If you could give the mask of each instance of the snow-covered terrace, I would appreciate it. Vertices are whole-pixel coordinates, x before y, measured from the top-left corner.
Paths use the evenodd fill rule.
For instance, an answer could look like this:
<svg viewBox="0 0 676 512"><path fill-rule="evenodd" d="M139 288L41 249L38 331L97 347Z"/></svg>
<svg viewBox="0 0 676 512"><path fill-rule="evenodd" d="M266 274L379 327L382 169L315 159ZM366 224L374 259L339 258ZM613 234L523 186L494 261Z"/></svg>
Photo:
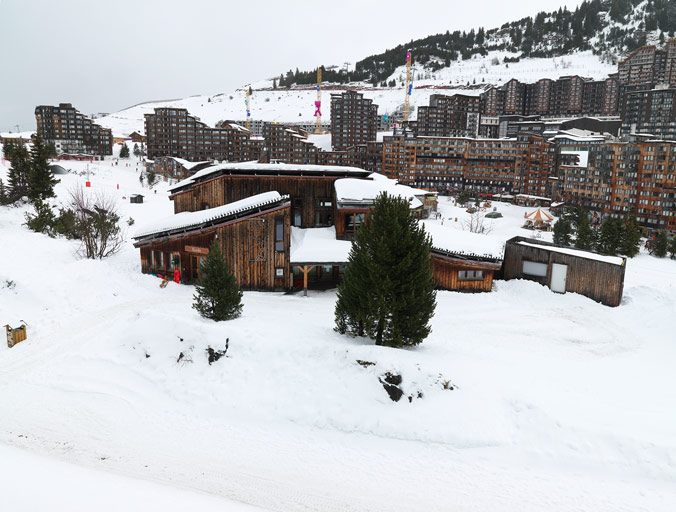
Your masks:
<svg viewBox="0 0 676 512"><path fill-rule="evenodd" d="M596 261L608 263L620 266L624 265L624 258L615 256L608 256L581 250L551 246L523 241L519 241L518 244L521 245L535 248L546 251L560 253Z"/></svg>
<svg viewBox="0 0 676 512"><path fill-rule="evenodd" d="M336 240L335 226L323 228L311 228L305 229L292 227L291 240L290 260L292 264L318 264L341 263L347 262L352 244L352 241Z"/></svg>

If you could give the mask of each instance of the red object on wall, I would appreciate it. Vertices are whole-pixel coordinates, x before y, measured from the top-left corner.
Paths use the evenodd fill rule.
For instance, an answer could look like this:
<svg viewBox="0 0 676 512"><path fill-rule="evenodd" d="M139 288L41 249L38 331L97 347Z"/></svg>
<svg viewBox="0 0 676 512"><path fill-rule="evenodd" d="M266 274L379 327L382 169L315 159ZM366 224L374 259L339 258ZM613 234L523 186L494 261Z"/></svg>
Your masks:
<svg viewBox="0 0 676 512"><path fill-rule="evenodd" d="M85 186L87 187L91 187L91 183L90 181L86 181Z"/></svg>
<svg viewBox="0 0 676 512"><path fill-rule="evenodd" d="M180 270L179 268L175 268L173 274L173 280L175 283L180 284Z"/></svg>

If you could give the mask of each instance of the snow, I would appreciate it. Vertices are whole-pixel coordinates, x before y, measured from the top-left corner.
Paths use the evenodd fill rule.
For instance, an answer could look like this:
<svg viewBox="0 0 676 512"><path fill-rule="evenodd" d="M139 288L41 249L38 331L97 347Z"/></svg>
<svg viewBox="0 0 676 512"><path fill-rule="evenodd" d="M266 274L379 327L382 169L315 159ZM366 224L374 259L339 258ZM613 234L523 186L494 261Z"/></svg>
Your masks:
<svg viewBox="0 0 676 512"><path fill-rule="evenodd" d="M493 293L469 294L439 291L431 336L416 349L400 350L377 347L367 340L344 337L333 331L336 291L296 294L244 292L243 317L219 324L202 319L191 307L194 287L170 283L162 290L156 277L141 274L139 253L128 240L119 254L99 262L77 258L77 242L32 233L23 226L27 206L0 207L0 324L27 321L29 338L12 349L0 345L0 508L11 510L177 510L235 510L238 502L284 512L420 511L595 512L671 512L676 501L676 383L673 320L676 309L676 261L642 255L627 261L624 300L618 308L608 308L578 294L557 294L531 281L496 281ZM109 159L89 165L92 193L103 192L117 196L121 218L148 224L173 212L165 181L150 191L137 181L142 164L132 159L113 167ZM492 202L505 217L491 221L486 243L502 244L511 237L536 235L521 228L526 207ZM449 198L439 197L440 218L423 222L461 237L469 215ZM86 181L86 162L62 162L72 173L60 177L55 203L66 203L68 189ZM408 400L392 403L377 379L385 371L401 372ZM208 366L206 347L222 348L228 338L228 356ZM125 201L132 192L146 195L143 205ZM439 381L450 380L455 390L444 390ZM181 351L193 362L176 363ZM363 369L356 359L377 363Z"/></svg>
<svg viewBox="0 0 676 512"><path fill-rule="evenodd" d="M621 266L624 265L624 259L620 257L608 256L586 251L568 248L546 246L522 241L518 244L521 245L537 248L542 250L570 255L591 260L603 262Z"/></svg>
<svg viewBox="0 0 676 512"><path fill-rule="evenodd" d="M436 221L426 220L421 222L432 238L432 247L448 252L461 255L471 255L482 256L502 260L504 253L504 241L497 238L459 229L454 229L451 222L448 222L444 225Z"/></svg>
<svg viewBox="0 0 676 512"><path fill-rule="evenodd" d="M311 134L307 136L308 141L312 143L316 146L323 151L332 151L331 136L330 132L323 134Z"/></svg>
<svg viewBox="0 0 676 512"><path fill-rule="evenodd" d="M423 204L418 197L428 194L428 192L405 185L399 184L397 180L391 179L377 173L372 173L368 179L348 178L342 178L335 181L334 186L336 193L336 199L338 203L357 203L372 204L381 193L386 193L391 196L405 199L409 201L411 209L422 208Z"/></svg>
<svg viewBox="0 0 676 512"><path fill-rule="evenodd" d="M347 262L352 244L350 241L336 240L335 226L323 228L308 228L304 229L292 226L291 249L290 259L292 263L342 263Z"/></svg>
<svg viewBox="0 0 676 512"><path fill-rule="evenodd" d="M411 120L417 119L417 106L429 105L429 97L433 94L458 94L477 95L491 85L501 86L513 77L523 82L534 82L542 78L558 78L562 76L578 74L582 76L601 79L616 71L616 66L602 60L591 52L580 52L564 57L550 58L527 58L515 63L492 65L493 58L499 58L501 63L506 56L515 57L512 53L492 51L485 57L476 54L472 59L452 62L450 66L431 73L414 64L414 86L411 98ZM209 95L197 95L182 99L175 99L142 103L97 119L97 123L104 127L112 129L115 136L124 135L136 131L144 134L144 114L153 112L155 107L173 107L184 108L210 126L227 119L243 121L246 117L245 100L246 87L234 91ZM314 124L316 90L313 85L300 88L271 90L269 81L262 81L256 85L251 98L251 119L271 122ZM398 86L393 88L379 88L360 83L348 84L324 84L323 101L327 108L323 110L322 123L330 123L330 94L339 94L347 90L356 90L378 105L378 115L391 114L401 109L405 95L404 85L405 69L404 64L390 76L397 81Z"/></svg>
<svg viewBox="0 0 676 512"><path fill-rule="evenodd" d="M0 444L0 472L6 485L0 484L2 503L13 512L31 512L42 510L77 512L115 512L123 510L129 512L144 512L150 510L169 512L181 512L187 510L198 510L206 512L255 512L261 509L196 492L117 475L97 469L90 469L59 461L53 458L37 455L8 445Z"/></svg>
<svg viewBox="0 0 676 512"><path fill-rule="evenodd" d="M210 163L210 161L201 161L193 162L177 157L169 157L171 158L182 166L187 170L189 170L193 168L198 165L203 164Z"/></svg>
<svg viewBox="0 0 676 512"><path fill-rule="evenodd" d="M261 163L253 161L252 162L232 163L226 163L214 165L201 170L190 177L185 179L170 187L169 190L174 191L184 187L193 183L204 177L217 172L231 170L236 170L258 172L275 172L282 173L289 172L318 173L335 172L343 174L346 173L354 173L358 175L366 175L367 171L356 167L302 164L274 163Z"/></svg>
<svg viewBox="0 0 676 512"><path fill-rule="evenodd" d="M562 150L559 154L566 155L575 155L579 158L576 163L570 166L574 167L586 168L588 164L589 151L572 151Z"/></svg>
<svg viewBox="0 0 676 512"><path fill-rule="evenodd" d="M134 235L134 238L138 239L154 234L177 230L183 230L203 224L228 217L240 213L278 202L289 197L280 195L277 191L271 191L252 196L217 207L207 209L193 212L181 212L146 225L138 229Z"/></svg>

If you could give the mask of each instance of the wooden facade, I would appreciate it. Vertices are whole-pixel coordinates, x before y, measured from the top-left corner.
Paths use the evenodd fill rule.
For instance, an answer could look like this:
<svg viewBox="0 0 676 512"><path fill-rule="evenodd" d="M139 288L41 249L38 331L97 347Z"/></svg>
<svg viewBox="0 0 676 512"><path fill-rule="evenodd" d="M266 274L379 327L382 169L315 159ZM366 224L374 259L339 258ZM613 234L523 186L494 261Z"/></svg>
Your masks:
<svg viewBox="0 0 676 512"><path fill-rule="evenodd" d="M500 270L501 264L500 260L459 255L439 250L433 249L431 255L434 279L437 287L443 290L470 292L491 292L493 283L494 273Z"/></svg>
<svg viewBox="0 0 676 512"><path fill-rule="evenodd" d="M248 290L286 290L292 287L292 276L290 264L291 213L289 200L285 200L269 208L256 210L244 215L224 219L219 222L178 233L165 233L137 239L135 246L140 249L141 255L142 272L166 276L171 280L176 268L180 268L181 282L192 283L199 279L200 266L214 240L218 242L228 266L242 288Z"/></svg>
<svg viewBox="0 0 676 512"><path fill-rule="evenodd" d="M364 177L369 175L368 171L351 168L327 168L326 172L316 171L304 171L301 165L295 171L293 166L289 165L289 171L283 172L276 171L276 164L270 164L269 170L265 171L265 164L258 164L259 171L233 168L207 175L195 182L173 190L170 197L174 202L174 212L195 211L223 205L264 192L275 191L291 197L291 224L301 228L330 226L334 224L335 206L334 183L336 179L349 176Z"/></svg>
<svg viewBox="0 0 676 512"><path fill-rule="evenodd" d="M621 303L627 259L617 257L621 264L600 260L597 254L584 251L575 251L546 242L516 236L506 242L502 273L504 279L530 279L553 289L553 272L554 264L565 268L561 293L570 292L578 293L608 306L617 306ZM541 275L535 275L532 270L528 270L528 266L542 268ZM571 254L556 252L556 248L574 252ZM529 244L524 246L521 242Z"/></svg>

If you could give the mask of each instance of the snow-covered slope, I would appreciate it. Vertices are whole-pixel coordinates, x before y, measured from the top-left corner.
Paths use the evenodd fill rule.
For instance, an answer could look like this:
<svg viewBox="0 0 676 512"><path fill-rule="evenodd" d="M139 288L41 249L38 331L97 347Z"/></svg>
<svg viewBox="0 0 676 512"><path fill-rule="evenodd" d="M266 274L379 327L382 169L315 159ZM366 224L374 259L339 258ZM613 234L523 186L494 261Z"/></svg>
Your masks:
<svg viewBox="0 0 676 512"><path fill-rule="evenodd" d="M25 207L0 207L0 324L27 322L29 339L12 349L0 344L0 452L23 467L35 465L36 489L40 490L40 459L20 461L4 444L85 466L203 492L277 511L516 511L671 512L676 501L676 432L673 315L676 310L676 262L642 255L628 262L623 305L610 309L576 294L558 295L530 281L497 282L492 294L439 293L432 334L419 348L403 351L374 346L371 342L341 336L333 331L334 291L311 292L309 296L245 292L243 317L220 324L201 319L191 307L193 287L171 284L162 289L157 278L140 274L138 253L128 241L121 253L102 261L80 260L76 255L77 243L31 233L23 226ZM164 183L151 193L138 182L136 164L111 166L109 160L89 167L92 191L117 195L123 220L133 217L138 225L160 219L172 210ZM11 510L40 510L42 493L15 492L14 469L0 462L0 502ZM524 208L496 203L504 218L492 221L491 244L499 244L522 231ZM467 214L443 197L439 204L444 220L427 220L448 237L460 230ZM377 378L385 371L399 371L408 400L392 403ZM66 163L72 172L57 187L58 201L66 201L68 188L84 182L85 163ZM206 348L224 349L229 339L228 356L209 366ZM129 193L145 193L145 204L129 204ZM148 510L170 510L151 500ZM195 497L195 509L210 509ZM375 362L364 369L356 360ZM56 511L78 510L61 504Z"/></svg>
<svg viewBox="0 0 676 512"><path fill-rule="evenodd" d="M432 73L416 66L414 88L411 100L413 111L411 118L416 119L415 107L429 104L429 95L436 93L450 94L459 93L478 95L489 85L501 85L513 77L525 82L533 82L541 78L555 78L573 74L600 79L616 71L616 67L587 52L581 52L568 56L549 59L533 58L514 63L503 64L504 57L514 55L503 52L490 52L486 57L476 55L470 60L452 62L450 66ZM134 131L144 131L144 114L153 112L154 108L164 106L183 107L212 127L220 120L243 120L245 116L244 88L228 93L193 96L184 99L145 103L96 119L101 125L112 129L115 135L126 135ZM314 123L316 92L313 87L272 90L268 80L258 83L259 89L255 90L251 102L251 115L254 120L271 121L286 123ZM379 114L391 114L401 107L404 97L403 84L392 88L376 88L360 83L348 86L326 85L323 95L322 122L330 122L330 94L342 92L348 88L357 89L379 106ZM403 82L404 71L403 65L390 78ZM501 64L495 64L496 58Z"/></svg>

